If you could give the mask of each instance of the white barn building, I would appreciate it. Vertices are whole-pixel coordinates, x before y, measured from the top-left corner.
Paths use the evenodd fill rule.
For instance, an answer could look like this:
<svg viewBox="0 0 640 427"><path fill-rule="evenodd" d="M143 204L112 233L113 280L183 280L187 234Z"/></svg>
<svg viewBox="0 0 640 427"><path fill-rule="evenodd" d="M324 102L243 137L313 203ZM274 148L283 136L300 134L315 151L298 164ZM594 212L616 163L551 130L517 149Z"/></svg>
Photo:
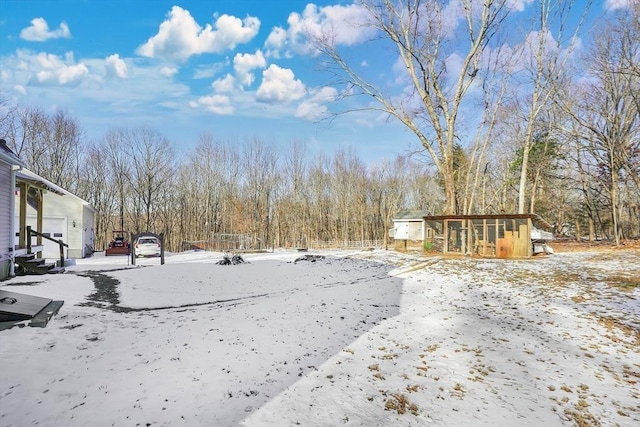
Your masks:
<svg viewBox="0 0 640 427"><path fill-rule="evenodd" d="M36 187L42 190L42 226L40 231L37 226L37 204L26 202L26 225L55 240L61 240L69 246L65 250L65 258L72 259L77 259L89 256L93 253L94 244L95 210L88 202L47 180L24 168L16 173L16 180L19 188L16 192L15 201L15 244L19 247L20 227L20 192L31 187ZM44 247L42 254L43 258L59 259L59 245L44 238L41 243Z"/></svg>

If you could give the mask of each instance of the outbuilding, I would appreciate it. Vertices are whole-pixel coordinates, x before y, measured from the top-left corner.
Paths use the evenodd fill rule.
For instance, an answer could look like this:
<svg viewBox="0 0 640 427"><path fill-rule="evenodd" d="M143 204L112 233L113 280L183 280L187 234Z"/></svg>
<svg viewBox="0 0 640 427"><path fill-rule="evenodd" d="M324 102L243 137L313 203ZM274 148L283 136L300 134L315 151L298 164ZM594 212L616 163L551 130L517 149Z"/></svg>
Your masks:
<svg viewBox="0 0 640 427"><path fill-rule="evenodd" d="M496 215L465 215L425 216L426 241L432 248L445 254L475 255L502 258L514 258L529 257L538 252L552 252L547 243L554 238L551 232L552 226L538 215L532 214L500 214Z"/></svg>
<svg viewBox="0 0 640 427"><path fill-rule="evenodd" d="M68 246L66 250L66 258L77 259L89 256L93 253L94 239L95 209L86 201L68 191L24 168L16 173L16 179L17 189L15 199L16 225L15 229L16 235L15 243L20 249L25 247L27 226L52 239L61 240ZM47 239L41 239L38 243L43 245L42 258L59 259L59 245Z"/></svg>
<svg viewBox="0 0 640 427"><path fill-rule="evenodd" d="M426 210L401 210L392 220L393 224L393 229L389 231L394 241L395 250L421 249L427 237L427 231L425 225L424 217L429 214Z"/></svg>

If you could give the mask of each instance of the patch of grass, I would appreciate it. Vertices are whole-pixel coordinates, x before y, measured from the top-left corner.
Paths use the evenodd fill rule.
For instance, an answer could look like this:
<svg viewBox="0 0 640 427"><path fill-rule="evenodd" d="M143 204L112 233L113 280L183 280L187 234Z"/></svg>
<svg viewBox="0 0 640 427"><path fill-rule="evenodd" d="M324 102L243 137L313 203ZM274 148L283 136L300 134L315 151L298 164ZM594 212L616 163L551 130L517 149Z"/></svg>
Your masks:
<svg viewBox="0 0 640 427"><path fill-rule="evenodd" d="M569 409L565 409L564 413L574 421L578 427L598 427L602 424L591 414L583 407L579 407L575 410Z"/></svg>
<svg viewBox="0 0 640 427"><path fill-rule="evenodd" d="M640 379L640 371L638 371L632 370L631 366L627 365L626 364L623 368L623 377L628 383L636 385Z"/></svg>
<svg viewBox="0 0 640 427"><path fill-rule="evenodd" d="M385 380L385 377L379 372L377 372L377 373L373 375L373 377L379 380Z"/></svg>
<svg viewBox="0 0 640 427"><path fill-rule="evenodd" d="M415 384L413 385L408 385L406 386L406 390L409 392L417 392L419 388L419 385Z"/></svg>
<svg viewBox="0 0 640 427"><path fill-rule="evenodd" d="M427 346L424 351L429 352L435 352L439 347L439 345L437 344L434 344Z"/></svg>
<svg viewBox="0 0 640 427"><path fill-rule="evenodd" d="M635 329L630 326L625 324L614 318L609 318L601 317L597 319L599 324L603 326L608 330L614 333L618 331L622 332L625 336L634 338L637 345L640 345L640 331ZM621 340L614 335L609 334L604 335L616 343Z"/></svg>
<svg viewBox="0 0 640 427"><path fill-rule="evenodd" d="M601 280L609 286L627 292L631 292L636 289L640 287L640 276L630 276L622 274L610 274Z"/></svg>
<svg viewBox="0 0 640 427"><path fill-rule="evenodd" d="M466 391L462 385L460 383L456 383L452 388L451 395L460 399L462 399L466 393Z"/></svg>
<svg viewBox="0 0 640 427"><path fill-rule="evenodd" d="M576 303L582 303L586 301L587 299L582 296L575 296L571 297L571 300Z"/></svg>
<svg viewBox="0 0 640 427"><path fill-rule="evenodd" d="M572 389L569 387L565 385L563 385L559 388L562 390L568 393L573 393Z"/></svg>
<svg viewBox="0 0 640 427"><path fill-rule="evenodd" d="M395 411L400 415L404 414L408 412L416 416L418 415L419 411L418 406L410 402L404 394L393 394L391 399L385 400L385 410Z"/></svg>

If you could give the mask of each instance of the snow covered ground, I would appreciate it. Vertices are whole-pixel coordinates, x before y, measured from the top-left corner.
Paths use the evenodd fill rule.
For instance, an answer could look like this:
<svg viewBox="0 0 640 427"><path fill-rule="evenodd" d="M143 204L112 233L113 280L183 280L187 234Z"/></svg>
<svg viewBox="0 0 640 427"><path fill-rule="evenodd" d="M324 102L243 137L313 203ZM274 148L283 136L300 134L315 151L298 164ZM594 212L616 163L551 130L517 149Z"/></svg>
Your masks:
<svg viewBox="0 0 640 427"><path fill-rule="evenodd" d="M294 262L303 253L287 252L245 255L246 265L217 266L223 254L207 252L169 254L163 267L157 259L141 259L136 267L129 266L125 257L99 256L79 261L63 275L23 276L0 283L2 289L66 301L46 328L18 327L0 332L0 426L269 426L458 426L462 425L527 426L640 426L640 250L563 253L529 260L452 259L377 250L349 252L309 252L325 259Z"/></svg>

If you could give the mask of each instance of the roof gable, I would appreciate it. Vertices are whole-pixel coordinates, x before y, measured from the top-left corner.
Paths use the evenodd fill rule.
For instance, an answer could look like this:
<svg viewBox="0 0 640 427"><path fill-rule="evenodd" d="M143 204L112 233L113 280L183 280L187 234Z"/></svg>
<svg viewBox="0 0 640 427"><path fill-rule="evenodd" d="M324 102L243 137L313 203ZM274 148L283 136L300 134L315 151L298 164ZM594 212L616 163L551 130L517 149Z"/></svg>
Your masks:
<svg viewBox="0 0 640 427"><path fill-rule="evenodd" d="M393 220L418 220L422 221L424 217L430 214L427 210L413 210L405 209L407 210L402 210L397 213Z"/></svg>
<svg viewBox="0 0 640 427"><path fill-rule="evenodd" d="M6 141L4 139L0 139L0 159L9 164L23 167L24 163L18 157L7 145Z"/></svg>

